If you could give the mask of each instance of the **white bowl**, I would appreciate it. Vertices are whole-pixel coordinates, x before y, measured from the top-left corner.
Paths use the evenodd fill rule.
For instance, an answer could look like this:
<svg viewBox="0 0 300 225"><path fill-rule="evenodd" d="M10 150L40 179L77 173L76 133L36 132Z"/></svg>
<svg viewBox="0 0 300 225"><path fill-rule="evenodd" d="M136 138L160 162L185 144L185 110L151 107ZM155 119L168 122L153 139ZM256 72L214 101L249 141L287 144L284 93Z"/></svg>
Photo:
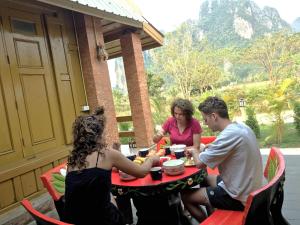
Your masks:
<svg viewBox="0 0 300 225"><path fill-rule="evenodd" d="M170 146L170 149L173 154L174 154L175 149L176 151L179 150L184 150L186 146L187 145L181 144L177 144L179 145L174 145Z"/></svg>
<svg viewBox="0 0 300 225"><path fill-rule="evenodd" d="M184 161L180 159L175 159L177 160L170 160L163 163L163 168L165 173L169 175L178 175L184 173L185 169L184 165Z"/></svg>

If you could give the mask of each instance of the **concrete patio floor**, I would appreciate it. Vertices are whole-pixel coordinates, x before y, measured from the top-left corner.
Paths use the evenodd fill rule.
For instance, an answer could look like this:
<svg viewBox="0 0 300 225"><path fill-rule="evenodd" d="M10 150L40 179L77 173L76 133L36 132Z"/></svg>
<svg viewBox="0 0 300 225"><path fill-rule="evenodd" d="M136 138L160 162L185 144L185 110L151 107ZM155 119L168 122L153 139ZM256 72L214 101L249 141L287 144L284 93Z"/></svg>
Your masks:
<svg viewBox="0 0 300 225"><path fill-rule="evenodd" d="M291 225L300 225L300 181L300 148L290 148L288 149L281 149L284 155L286 162L286 179L284 189L285 192L283 208L283 213L284 217L288 220ZM22 225L20 224L32 225L36 224L35 222L25 223L20 222L22 221L16 222L11 222L15 220L4 219L0 219L0 225ZM9 216L13 217L19 214L25 210L21 206L8 214ZM265 165L267 158L270 149L261 149L264 163ZM46 198L48 202L52 198L46 193L40 197L40 201L45 202ZM52 217L57 217L57 213L54 211L47 213ZM193 224L197 224L194 220ZM136 216L133 220L136 221Z"/></svg>

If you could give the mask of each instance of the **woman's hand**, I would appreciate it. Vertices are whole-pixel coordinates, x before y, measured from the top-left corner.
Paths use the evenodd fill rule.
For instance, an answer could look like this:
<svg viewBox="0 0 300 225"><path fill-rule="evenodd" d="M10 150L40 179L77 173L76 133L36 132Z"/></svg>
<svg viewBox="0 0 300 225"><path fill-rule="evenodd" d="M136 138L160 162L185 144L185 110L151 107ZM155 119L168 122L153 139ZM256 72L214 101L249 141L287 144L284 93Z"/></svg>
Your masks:
<svg viewBox="0 0 300 225"><path fill-rule="evenodd" d="M160 157L156 155L153 155L151 156L147 159L152 161L152 166L158 166L160 161Z"/></svg>
<svg viewBox="0 0 300 225"><path fill-rule="evenodd" d="M158 143L164 135L164 132L161 130L160 130L154 135L153 140L154 143Z"/></svg>

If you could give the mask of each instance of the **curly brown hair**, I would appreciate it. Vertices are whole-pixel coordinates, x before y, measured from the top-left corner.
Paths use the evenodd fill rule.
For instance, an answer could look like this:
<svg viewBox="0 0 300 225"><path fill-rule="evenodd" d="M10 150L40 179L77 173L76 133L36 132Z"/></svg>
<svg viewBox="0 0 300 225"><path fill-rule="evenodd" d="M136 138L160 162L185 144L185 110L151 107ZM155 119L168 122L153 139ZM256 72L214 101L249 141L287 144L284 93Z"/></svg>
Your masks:
<svg viewBox="0 0 300 225"><path fill-rule="evenodd" d="M79 170L83 169L87 167L86 157L93 152L98 151L102 156L107 146L102 136L104 131L105 125L104 107L102 106L96 108L94 114L90 115L81 116L77 117L73 125L73 149L70 154L68 158L68 165L71 167L78 167Z"/></svg>
<svg viewBox="0 0 300 225"><path fill-rule="evenodd" d="M176 107L180 108L183 112L187 121L189 121L191 120L194 113L194 108L192 104L189 100L185 99L178 98L173 101L171 107L171 113L173 117L174 115L174 111L175 107Z"/></svg>

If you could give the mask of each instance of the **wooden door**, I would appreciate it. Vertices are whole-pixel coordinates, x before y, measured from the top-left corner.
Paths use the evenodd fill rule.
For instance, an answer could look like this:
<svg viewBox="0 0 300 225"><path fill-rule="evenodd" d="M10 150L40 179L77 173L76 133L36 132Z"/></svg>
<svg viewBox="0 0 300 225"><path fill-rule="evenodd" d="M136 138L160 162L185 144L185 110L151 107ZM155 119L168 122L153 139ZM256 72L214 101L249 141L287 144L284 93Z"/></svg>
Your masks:
<svg viewBox="0 0 300 225"><path fill-rule="evenodd" d="M76 74L74 70L78 70L79 62L72 65L72 60L70 55L70 51L78 48L70 43L69 37L71 34L66 32L65 25L68 22L58 17L54 17L47 15L45 18L52 58L58 92L59 100L61 108L61 112L63 120L64 131L64 135L66 144L71 144L72 140L72 125L76 117L76 116L80 114L80 104L78 100L78 96L80 93L76 87L76 80L74 76Z"/></svg>
<svg viewBox="0 0 300 225"><path fill-rule="evenodd" d="M21 136L19 130L19 121L18 116L16 110L16 105L12 79L10 72L9 66L9 62L7 57L7 53L4 42L4 31L2 23L2 18L0 15L0 79L0 119L1 123L0 128L0 164L4 166L4 163L23 158L22 151L21 142Z"/></svg>
<svg viewBox="0 0 300 225"><path fill-rule="evenodd" d="M59 122L60 118L55 85L50 67L50 63L40 15L19 10L6 8L2 8L1 13L3 16L3 26L5 30L5 39L14 88L17 110L19 118L21 131L23 139L23 153L24 157L34 156L37 153L42 152L48 149L52 149L62 144L62 134Z"/></svg>

